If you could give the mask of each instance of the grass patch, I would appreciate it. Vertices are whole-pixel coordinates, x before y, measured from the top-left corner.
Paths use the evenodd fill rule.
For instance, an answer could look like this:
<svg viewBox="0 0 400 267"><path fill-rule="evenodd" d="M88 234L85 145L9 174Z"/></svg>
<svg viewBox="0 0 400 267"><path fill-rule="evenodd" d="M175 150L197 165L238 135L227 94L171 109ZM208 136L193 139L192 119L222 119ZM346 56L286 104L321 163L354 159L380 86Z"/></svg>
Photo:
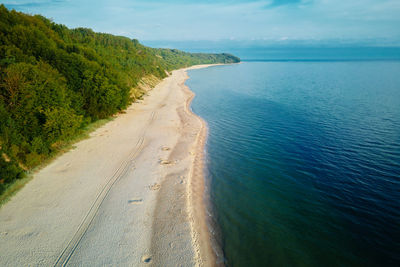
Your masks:
<svg viewBox="0 0 400 267"><path fill-rule="evenodd" d="M19 179L12 183L8 185L8 186L5 190L0 196L0 207L4 204L22 188L26 185L25 184L32 180L33 176L30 172L29 174L27 174L25 178Z"/></svg>

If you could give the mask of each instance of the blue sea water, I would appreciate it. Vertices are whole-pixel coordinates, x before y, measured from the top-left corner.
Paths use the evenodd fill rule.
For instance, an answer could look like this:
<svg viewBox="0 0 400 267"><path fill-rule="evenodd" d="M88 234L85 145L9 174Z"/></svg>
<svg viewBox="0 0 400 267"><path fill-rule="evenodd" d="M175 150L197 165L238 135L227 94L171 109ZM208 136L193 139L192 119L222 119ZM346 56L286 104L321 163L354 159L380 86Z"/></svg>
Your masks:
<svg viewBox="0 0 400 267"><path fill-rule="evenodd" d="M209 196L213 211L213 220L218 226L218 242L224 254L220 260L229 266L398 266L400 262L400 61L309 61L279 62L251 62L189 71L190 78L186 83L196 94L192 106L193 111L205 119L209 127L209 133L206 149Z"/></svg>

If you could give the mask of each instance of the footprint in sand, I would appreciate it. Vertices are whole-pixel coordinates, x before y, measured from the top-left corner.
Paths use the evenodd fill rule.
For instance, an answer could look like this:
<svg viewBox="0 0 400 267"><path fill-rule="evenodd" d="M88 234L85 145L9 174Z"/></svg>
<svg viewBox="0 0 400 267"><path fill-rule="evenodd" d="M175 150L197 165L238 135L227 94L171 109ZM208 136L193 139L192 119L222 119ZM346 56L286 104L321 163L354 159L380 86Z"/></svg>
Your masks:
<svg viewBox="0 0 400 267"><path fill-rule="evenodd" d="M131 204L142 204L143 200L142 198L136 198L128 200L128 203Z"/></svg>
<svg viewBox="0 0 400 267"><path fill-rule="evenodd" d="M68 166L69 168L70 164L69 162L65 164L61 167L56 170L58 172L64 172L68 171Z"/></svg>
<svg viewBox="0 0 400 267"><path fill-rule="evenodd" d="M145 263L150 263L151 261L151 256L147 255L143 255L145 256L142 256L141 261Z"/></svg>
<svg viewBox="0 0 400 267"><path fill-rule="evenodd" d="M179 179L179 184L185 184L186 183L185 178L185 176L181 176L179 177L180 181Z"/></svg>
<svg viewBox="0 0 400 267"><path fill-rule="evenodd" d="M169 160L164 160L160 159L160 164L163 165L169 165L173 163Z"/></svg>
<svg viewBox="0 0 400 267"><path fill-rule="evenodd" d="M161 186L161 185L156 183L154 184L149 186L149 189L153 191L159 190Z"/></svg>

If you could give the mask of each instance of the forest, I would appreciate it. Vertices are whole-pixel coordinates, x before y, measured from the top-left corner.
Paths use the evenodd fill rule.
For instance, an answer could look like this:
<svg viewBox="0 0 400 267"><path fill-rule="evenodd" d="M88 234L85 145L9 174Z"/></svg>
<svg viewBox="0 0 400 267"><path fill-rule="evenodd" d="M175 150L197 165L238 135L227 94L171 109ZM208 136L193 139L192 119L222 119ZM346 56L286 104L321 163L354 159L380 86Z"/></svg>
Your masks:
<svg viewBox="0 0 400 267"><path fill-rule="evenodd" d="M157 49L141 45L138 40L104 33L98 33L86 28L70 29L63 25L55 23L41 15L30 15L7 9L4 5L0 5L0 195L15 181L22 178L31 170L63 148L65 144L79 134L89 125L100 119L107 118L123 110L136 99L141 98L144 93L137 85L145 76L153 76L159 79L166 77L171 70L198 64L225 63L236 63L241 59L229 54L216 54L188 53L173 49Z"/></svg>

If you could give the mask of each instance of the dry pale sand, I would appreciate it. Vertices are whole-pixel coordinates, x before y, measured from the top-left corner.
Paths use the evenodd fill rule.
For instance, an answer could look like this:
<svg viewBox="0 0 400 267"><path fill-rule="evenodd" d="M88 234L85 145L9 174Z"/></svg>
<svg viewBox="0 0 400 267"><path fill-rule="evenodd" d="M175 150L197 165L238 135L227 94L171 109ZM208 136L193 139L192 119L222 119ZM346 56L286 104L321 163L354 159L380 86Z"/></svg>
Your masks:
<svg viewBox="0 0 400 267"><path fill-rule="evenodd" d="M0 266L49 266L53 265L94 266L214 266L215 261L205 220L205 209L203 204L204 182L202 161L206 131L205 123L190 111L189 106L194 94L183 84L187 78L186 68L174 72L153 89L144 100L129 107L126 112L93 133L90 138L76 144L76 148L64 154L36 174L33 180L0 209ZM205 67L210 65L202 65L191 68Z"/></svg>

